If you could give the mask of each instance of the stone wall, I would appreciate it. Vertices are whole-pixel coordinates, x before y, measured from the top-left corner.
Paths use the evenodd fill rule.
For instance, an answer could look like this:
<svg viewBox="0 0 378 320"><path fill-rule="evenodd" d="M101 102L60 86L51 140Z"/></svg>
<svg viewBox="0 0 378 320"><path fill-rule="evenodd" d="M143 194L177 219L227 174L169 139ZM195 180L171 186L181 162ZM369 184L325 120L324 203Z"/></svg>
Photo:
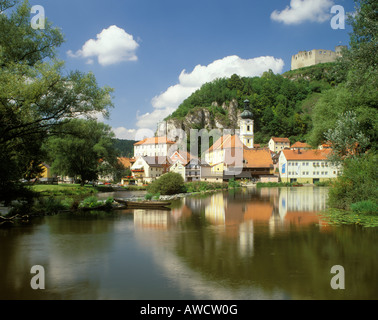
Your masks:
<svg viewBox="0 0 378 320"><path fill-rule="evenodd" d="M292 56L291 66L291 70L295 70L301 68L311 66L322 63L335 62L337 58L341 56L341 51L344 46L337 46L334 51L330 50L318 49L314 49L310 51L301 51L297 54Z"/></svg>

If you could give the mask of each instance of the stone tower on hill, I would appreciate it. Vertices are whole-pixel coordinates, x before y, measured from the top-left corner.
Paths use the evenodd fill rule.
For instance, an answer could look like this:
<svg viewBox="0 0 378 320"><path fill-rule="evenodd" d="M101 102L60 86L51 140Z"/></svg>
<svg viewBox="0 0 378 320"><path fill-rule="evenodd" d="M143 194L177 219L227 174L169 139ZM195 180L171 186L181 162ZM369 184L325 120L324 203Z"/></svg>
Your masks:
<svg viewBox="0 0 378 320"><path fill-rule="evenodd" d="M339 57L341 57L343 48L347 48L347 46L336 46L335 51L329 50L318 49L314 49L310 51L301 51L295 55L292 56L291 66L291 70L295 70L301 68L316 65L321 63L334 62Z"/></svg>

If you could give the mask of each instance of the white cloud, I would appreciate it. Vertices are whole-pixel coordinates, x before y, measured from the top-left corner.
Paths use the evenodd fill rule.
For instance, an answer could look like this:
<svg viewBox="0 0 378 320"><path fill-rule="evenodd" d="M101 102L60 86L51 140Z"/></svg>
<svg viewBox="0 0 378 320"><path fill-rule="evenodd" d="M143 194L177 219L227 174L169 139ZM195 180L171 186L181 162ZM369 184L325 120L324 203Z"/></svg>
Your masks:
<svg viewBox="0 0 378 320"><path fill-rule="evenodd" d="M235 74L244 77L260 76L264 72L270 69L276 73L281 73L284 65L283 60L268 56L249 59L243 59L235 55L223 58L215 61L206 66L198 65L189 74L184 69L179 76L179 83L170 87L164 92L152 99L152 105L154 109L151 113L148 113L138 116L137 127L152 128L156 129L158 122L162 120L173 112L183 101L204 84L218 78L229 77Z"/></svg>
<svg viewBox="0 0 378 320"><path fill-rule="evenodd" d="M91 39L86 42L81 49L74 53L70 50L67 52L68 56L75 58L80 57L87 58L87 64L91 64L94 62L93 57L97 57L98 63L105 66L125 61L137 61L136 51L139 45L134 39L132 35L128 34L125 30L114 25L113 25L108 28L103 30L98 34L96 39Z"/></svg>
<svg viewBox="0 0 378 320"><path fill-rule="evenodd" d="M119 127L117 128L113 128L113 131L116 137L116 138L120 139L129 140L139 141L144 139L145 138L153 137L155 132L153 130L146 128L148 129L128 129L124 127Z"/></svg>
<svg viewBox="0 0 378 320"><path fill-rule="evenodd" d="M290 6L287 6L284 10L280 11L276 10L272 12L271 17L272 20L286 24L299 24L306 21L314 22L318 22L320 23L326 21L330 18L330 9L334 4L333 0L290 0Z"/></svg>
<svg viewBox="0 0 378 320"><path fill-rule="evenodd" d="M116 128L113 128L113 131L116 137L116 138L120 139L131 140L135 140L136 130L137 129L128 129L124 127L120 127Z"/></svg>

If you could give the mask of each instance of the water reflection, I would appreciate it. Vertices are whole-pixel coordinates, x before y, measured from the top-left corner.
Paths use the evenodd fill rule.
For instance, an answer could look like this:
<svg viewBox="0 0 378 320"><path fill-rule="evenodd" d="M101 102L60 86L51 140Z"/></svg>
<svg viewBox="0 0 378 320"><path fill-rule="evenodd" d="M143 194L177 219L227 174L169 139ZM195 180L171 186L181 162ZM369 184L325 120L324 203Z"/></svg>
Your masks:
<svg viewBox="0 0 378 320"><path fill-rule="evenodd" d="M151 234L151 223L147 224L145 230L139 223L138 241L151 251L155 258L155 262L165 271L165 275L177 286L194 295L196 299L355 299L370 299L378 296L378 288L369 281L360 281L361 275L377 281L378 275L375 267L378 262L378 255L371 255L371 250L366 247L361 251L356 241L361 241L368 245L377 235L376 229L365 231L353 227L331 228L319 219L318 212L326 208L327 188L282 188L280 189L244 189L240 192L217 193L207 197L189 197L183 200L180 207L175 209L172 215L157 211L147 213L165 218L167 230ZM359 281L358 290L336 291L330 289L330 268L338 263L350 270L350 283ZM355 266L354 261L364 261L364 265Z"/></svg>
<svg viewBox="0 0 378 320"><path fill-rule="evenodd" d="M209 195L189 197L173 202L173 210L127 210L110 213L87 213L83 215L72 215L66 214L43 218L31 225L8 229L0 229L0 299L273 299L378 299L377 279L378 251L376 247L378 230L374 229L367 230L354 227L331 227L323 224L316 213L326 207L327 188L276 188L271 189L247 189ZM30 267L38 263L46 268L46 291L33 291L30 287ZM346 271L346 290L332 290L330 286L330 270L333 265L343 265Z"/></svg>

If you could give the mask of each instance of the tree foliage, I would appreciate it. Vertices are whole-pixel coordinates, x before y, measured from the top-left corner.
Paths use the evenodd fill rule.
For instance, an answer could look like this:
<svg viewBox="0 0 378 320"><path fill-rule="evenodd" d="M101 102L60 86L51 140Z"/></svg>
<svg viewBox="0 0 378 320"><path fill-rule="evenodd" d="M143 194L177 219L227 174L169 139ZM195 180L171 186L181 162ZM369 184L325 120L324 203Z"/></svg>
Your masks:
<svg viewBox="0 0 378 320"><path fill-rule="evenodd" d="M60 175L80 178L82 184L88 181L92 180L96 181L100 173L104 175L111 172L112 168L116 165L117 161L113 138L114 134L109 126L94 120L75 119L65 124L62 128L63 134L50 137L44 147L47 153L51 163L51 167L53 172Z"/></svg>
<svg viewBox="0 0 378 320"><path fill-rule="evenodd" d="M44 157L41 147L44 140L59 130L60 126L79 116L91 117L96 113L102 113L107 117L109 109L112 105L111 98L112 89L107 87L99 87L93 74L86 74L76 71L67 72L64 68L64 63L56 58L55 51L63 42L63 36L60 30L52 25L49 21L45 21L45 29L34 30L30 24L30 12L31 8L28 1L8 0L0 0L0 149L0 170L1 174L0 191L8 188L11 184L15 186L21 178L26 176L30 177L35 176Z"/></svg>
<svg viewBox="0 0 378 320"><path fill-rule="evenodd" d="M184 180L181 174L176 173L172 172L168 172L160 177L149 185L148 188L148 192L154 194L160 193L162 195L171 195L180 193L184 191Z"/></svg>
<svg viewBox="0 0 378 320"><path fill-rule="evenodd" d="M307 98L320 90L318 86L311 88L311 82L306 80L300 79L293 81L270 71L265 73L260 77L240 77L235 74L228 78L221 78L209 83L205 84L184 101L173 114L166 119L177 118L181 119L193 110L199 107L208 108L213 117L224 119L228 118L227 111L220 106L233 100L237 100L241 111L244 104L244 100L249 99L254 116L254 123L257 143L267 143L272 136L283 136L292 137L293 140L303 140L307 132L311 126L311 119L309 116L309 110L305 110L302 106L302 102ZM331 86L322 80L322 87L330 88ZM215 101L218 106L213 106Z"/></svg>

